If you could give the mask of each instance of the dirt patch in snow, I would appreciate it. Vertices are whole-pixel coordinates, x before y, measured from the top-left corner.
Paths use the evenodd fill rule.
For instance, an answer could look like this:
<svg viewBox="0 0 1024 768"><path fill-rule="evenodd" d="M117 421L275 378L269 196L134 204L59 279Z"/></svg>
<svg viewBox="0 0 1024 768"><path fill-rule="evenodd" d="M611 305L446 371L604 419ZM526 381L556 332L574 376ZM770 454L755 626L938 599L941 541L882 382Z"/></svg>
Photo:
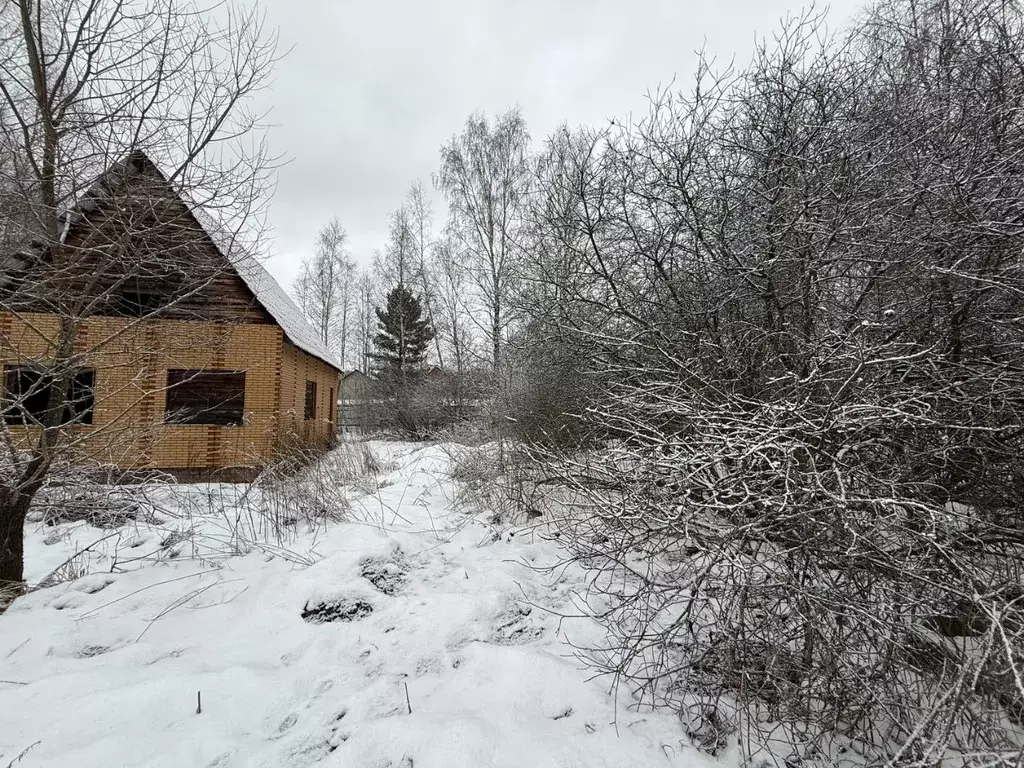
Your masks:
<svg viewBox="0 0 1024 768"><path fill-rule="evenodd" d="M371 557L363 560L360 564L360 575L371 583L377 589L386 595L393 596L397 594L405 584L407 579L407 571L399 562Z"/></svg>
<svg viewBox="0 0 1024 768"><path fill-rule="evenodd" d="M339 598L341 599L317 602L307 602L304 606L301 616L306 622L318 624L337 622L350 622L364 618L373 612L373 606L364 600Z"/></svg>

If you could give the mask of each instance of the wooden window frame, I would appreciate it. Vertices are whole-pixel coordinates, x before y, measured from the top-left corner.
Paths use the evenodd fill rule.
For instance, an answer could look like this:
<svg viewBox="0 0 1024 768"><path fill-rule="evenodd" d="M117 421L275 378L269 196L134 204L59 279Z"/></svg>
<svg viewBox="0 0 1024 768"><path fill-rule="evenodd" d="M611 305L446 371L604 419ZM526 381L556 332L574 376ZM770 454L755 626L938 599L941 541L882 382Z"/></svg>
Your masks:
<svg viewBox="0 0 1024 768"><path fill-rule="evenodd" d="M237 370L207 369L168 369L164 423L175 426L213 426L236 427L244 426L246 382L246 372ZM233 390L228 393L215 391L218 387Z"/></svg>
<svg viewBox="0 0 1024 768"><path fill-rule="evenodd" d="M304 420L308 421L316 419L317 405L317 382L312 380L306 380L305 385L304 414Z"/></svg>

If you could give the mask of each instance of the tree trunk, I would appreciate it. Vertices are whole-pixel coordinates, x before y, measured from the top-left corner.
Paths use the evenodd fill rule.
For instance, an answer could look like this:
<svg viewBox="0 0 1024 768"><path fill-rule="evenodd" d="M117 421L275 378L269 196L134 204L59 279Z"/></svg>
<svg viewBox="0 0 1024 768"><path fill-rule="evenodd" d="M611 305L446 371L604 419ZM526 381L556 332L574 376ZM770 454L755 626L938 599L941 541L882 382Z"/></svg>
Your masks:
<svg viewBox="0 0 1024 768"><path fill-rule="evenodd" d="M24 525L31 497L15 491L9 497L9 502L4 504L4 508L0 510L0 593L6 592L10 588L19 589L24 581Z"/></svg>
<svg viewBox="0 0 1024 768"><path fill-rule="evenodd" d="M500 369L501 363L501 309L496 300L492 314L492 327L491 331L492 337L493 370L496 374Z"/></svg>
<svg viewBox="0 0 1024 768"><path fill-rule="evenodd" d="M339 356L341 365L344 368L346 364L347 340L348 334L348 306L349 302L347 297L342 306L340 336L340 349Z"/></svg>

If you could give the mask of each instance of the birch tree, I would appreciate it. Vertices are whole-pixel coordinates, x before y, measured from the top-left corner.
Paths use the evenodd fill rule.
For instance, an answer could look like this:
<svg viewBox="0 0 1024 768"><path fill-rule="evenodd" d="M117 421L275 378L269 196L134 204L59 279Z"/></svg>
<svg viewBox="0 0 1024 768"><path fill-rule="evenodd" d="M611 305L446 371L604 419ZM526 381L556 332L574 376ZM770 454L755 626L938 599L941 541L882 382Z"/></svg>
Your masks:
<svg viewBox="0 0 1024 768"><path fill-rule="evenodd" d="M408 206L402 205L391 213L388 220L388 239L383 250L375 253L373 268L377 282L382 286L409 286L418 282L418 262L414 224Z"/></svg>
<svg viewBox="0 0 1024 768"><path fill-rule="evenodd" d="M412 235L416 266L416 279L412 285L420 294L426 317L431 326L436 328L437 322L432 274L429 263L430 255L433 249L434 241L432 230L433 222L433 211L421 181L416 181L412 185L407 196L407 209ZM439 366L444 369L444 359L440 338L435 336L434 341Z"/></svg>
<svg viewBox="0 0 1024 768"><path fill-rule="evenodd" d="M458 249L458 241L449 236L443 236L433 247L428 267L434 292L435 327L438 342L447 349L449 362L458 375L468 372L474 351L472 325L468 317L467 300L468 286Z"/></svg>
<svg viewBox="0 0 1024 768"><path fill-rule="evenodd" d="M354 342L354 351L358 354L356 365L358 369L368 374L370 370L373 348L373 341L376 331L375 309L378 303L378 296L383 293L378 287L373 268L358 270L354 285L354 322L353 326Z"/></svg>
<svg viewBox="0 0 1024 768"><path fill-rule="evenodd" d="M337 353L343 363L347 360L354 295L355 264L347 247L348 235L336 217L332 219L319 233L313 255L302 262L293 290L305 315L320 334L321 339L328 348Z"/></svg>
<svg viewBox="0 0 1024 768"><path fill-rule="evenodd" d="M452 137L441 149L441 166L434 182L448 202L450 217L449 229L460 245L460 252L464 255L466 272L473 286L482 316L474 319L488 339L492 368L496 372L501 368L503 346L513 322L512 297L514 288L515 260L520 251L526 197L530 187L529 136L526 123L519 109L497 115L492 124L483 113L469 116L462 132Z"/></svg>

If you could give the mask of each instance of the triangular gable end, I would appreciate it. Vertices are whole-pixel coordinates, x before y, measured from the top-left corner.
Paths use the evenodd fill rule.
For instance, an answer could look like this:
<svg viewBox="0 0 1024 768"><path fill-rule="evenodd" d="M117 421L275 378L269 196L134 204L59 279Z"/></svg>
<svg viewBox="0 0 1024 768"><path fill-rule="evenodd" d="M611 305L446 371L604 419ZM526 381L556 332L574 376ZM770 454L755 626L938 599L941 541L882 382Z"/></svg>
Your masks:
<svg viewBox="0 0 1024 768"><path fill-rule="evenodd" d="M177 191L157 165L143 151L134 151L124 160L114 164L84 193L69 214L63 237L67 237L76 224L98 208L101 203L112 195L119 176L131 168L159 179L165 186L169 195L181 203L190 217L215 250L223 256L227 267L237 276L252 299L282 330L287 340L298 348L326 363L340 372L341 364L333 356L290 297L262 265L256 257L243 248L204 210Z"/></svg>

